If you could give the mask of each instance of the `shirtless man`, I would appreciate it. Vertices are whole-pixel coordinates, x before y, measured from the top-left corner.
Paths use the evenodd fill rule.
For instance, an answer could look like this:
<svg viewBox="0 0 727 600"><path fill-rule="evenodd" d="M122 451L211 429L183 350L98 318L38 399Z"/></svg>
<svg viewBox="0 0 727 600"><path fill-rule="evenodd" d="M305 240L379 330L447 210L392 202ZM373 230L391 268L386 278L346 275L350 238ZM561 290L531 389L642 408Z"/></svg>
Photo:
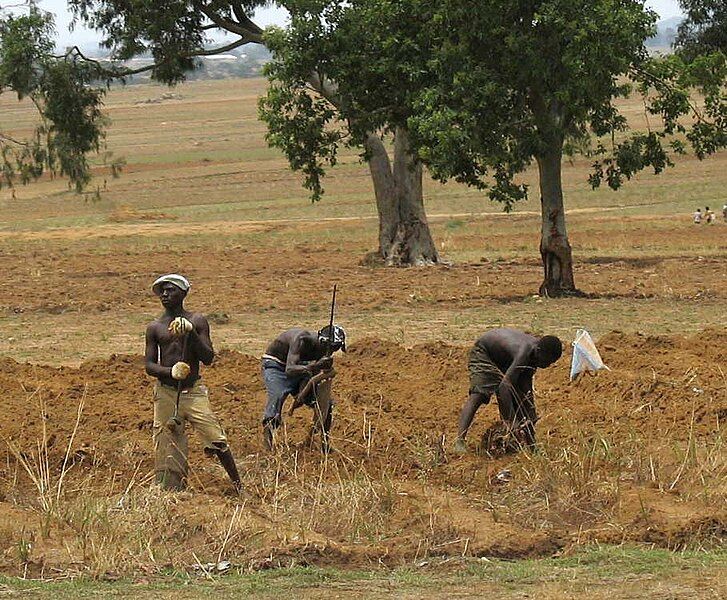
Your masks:
<svg viewBox="0 0 727 600"><path fill-rule="evenodd" d="M149 324L146 330L145 366L147 374L159 379L154 388L154 430L155 452L160 448L160 436L169 435L168 424L174 417L176 401L179 396L177 421L183 429L185 420L189 422L202 439L206 455L217 457L229 476L236 490L240 490L240 478L224 432L210 406L207 387L200 382L200 362L210 366L214 357L208 321L202 314L189 312L182 306L190 287L188 280L181 275L170 274L157 278L151 289L160 299L164 312L159 318ZM157 471L162 466L157 459Z"/></svg>
<svg viewBox="0 0 727 600"><path fill-rule="evenodd" d="M476 412L481 405L489 403L492 393L496 394L501 418L522 445L531 448L535 448L535 434L534 425L537 420L533 392L533 378L537 368L545 368L557 361L562 353L562 345L559 339L553 336L536 337L511 328L502 328L489 331L479 338L470 352L468 369L470 374L470 387L468 399L461 410L458 435L455 445L455 452L466 453L465 438Z"/></svg>
<svg viewBox="0 0 727 600"><path fill-rule="evenodd" d="M346 351L345 332L341 327L333 326L333 336L330 335L328 325L317 333L300 328L293 328L283 332L270 343L262 357L262 374L267 393L267 400L262 421L265 447L271 451L273 447L273 434L282 422L281 414L284 401L288 395L296 396L302 391L310 378L322 371L331 369L333 364L332 353L338 350ZM327 436L331 422L331 410L327 415L323 415L323 435ZM312 406L315 399L313 389L305 403Z"/></svg>

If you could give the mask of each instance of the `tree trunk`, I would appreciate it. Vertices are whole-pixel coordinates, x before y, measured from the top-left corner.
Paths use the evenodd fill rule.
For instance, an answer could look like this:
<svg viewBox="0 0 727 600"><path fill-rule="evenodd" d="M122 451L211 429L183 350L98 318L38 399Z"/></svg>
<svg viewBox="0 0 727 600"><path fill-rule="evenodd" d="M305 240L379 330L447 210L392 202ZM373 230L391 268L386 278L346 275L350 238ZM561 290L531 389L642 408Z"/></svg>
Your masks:
<svg viewBox="0 0 727 600"><path fill-rule="evenodd" d="M438 254L430 232L424 208L422 185L423 170L421 163L411 156L408 132L403 128L397 128L395 135L394 160L393 170L386 149L381 139L374 134L369 134L364 142L369 158L369 167L374 187L379 223L379 244L377 256L388 265L407 266L433 264L439 262ZM335 106L340 104L337 85L329 80L321 79L318 74L312 72L308 82Z"/></svg>
<svg viewBox="0 0 727 600"><path fill-rule="evenodd" d="M398 128L395 135L393 168L386 149L381 139L372 133L364 142L369 156L369 167L374 187L379 224L379 242L378 255L388 266L417 266L433 264L439 261L438 253L430 232L424 208L422 183L423 175L422 165L411 156L409 140L406 130Z"/></svg>
<svg viewBox="0 0 727 600"><path fill-rule="evenodd" d="M544 270L544 279L540 289L540 294L546 296L557 296L570 295L577 292L574 281L571 247L567 235L563 200L561 170L562 156L562 140L553 143L543 155L537 156L541 197L541 206L542 224L540 249Z"/></svg>
<svg viewBox="0 0 727 600"><path fill-rule="evenodd" d="M396 232L386 256L387 265L406 266L432 265L440 261L427 221L423 200L423 168L421 163L411 155L408 132L404 128L398 127L395 132L393 176L395 181L398 217Z"/></svg>
<svg viewBox="0 0 727 600"><path fill-rule="evenodd" d="M369 168L373 183L379 224L378 249L378 254L380 258L386 261L396 235L399 222L396 192L396 185L387 151L381 139L376 134L369 134L365 141L365 147L369 155Z"/></svg>

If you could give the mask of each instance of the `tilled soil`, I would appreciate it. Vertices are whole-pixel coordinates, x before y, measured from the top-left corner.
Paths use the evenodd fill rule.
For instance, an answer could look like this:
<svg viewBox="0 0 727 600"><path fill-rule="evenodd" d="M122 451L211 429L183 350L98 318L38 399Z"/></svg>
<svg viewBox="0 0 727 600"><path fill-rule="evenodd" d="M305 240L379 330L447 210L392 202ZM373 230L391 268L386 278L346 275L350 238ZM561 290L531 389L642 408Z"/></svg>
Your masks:
<svg viewBox="0 0 727 600"><path fill-rule="evenodd" d="M724 459L718 445L727 417L727 386L723 358L727 343L727 329L711 329L690 337L611 333L597 341L609 370L568 382L569 352L553 367L537 372L536 386L541 454L506 454L487 444L477 447L478 436L491 441L498 419L495 401L480 410L470 435L472 452L463 458L451 452L458 413L467 391L467 347L436 343L407 347L372 339L355 342L347 354L336 359L334 442L336 452L325 461L316 448L303 447L311 412L303 408L287 421L276 457L263 454L259 419L265 399L257 358L225 350L204 373L213 405L228 434L249 492L242 510L253 521L257 542L229 548L249 560L283 560L284 556L318 564L356 564L391 563L438 554L517 557L552 554L582 541L644 541L673 548L720 542L726 534ZM27 456L34 456L45 425L52 473L59 471L83 399L83 412L70 450L68 483L86 479L85 493L114 496L151 469L151 380L144 374L141 356L114 356L72 368L22 364L6 358L0 361L0 384L6 405L0 416L1 435ZM174 501L174 511L199 534L188 543L205 539L211 517L228 518L233 505L221 467L203 457L197 438L191 434L191 492ZM9 534L0 544L5 568L12 570L19 531L35 531L38 511L37 495L14 456L5 451L0 481L0 528ZM369 494L360 518L343 514L318 515L303 532L293 514L293 505L320 502L301 491L328 489L332 508L348 512L352 493ZM62 537L36 545L44 566L65 564ZM278 492L281 485L292 486L288 505ZM42 418L38 400L44 400L47 414ZM365 533L343 525L356 522ZM709 478L700 494L699 478Z"/></svg>

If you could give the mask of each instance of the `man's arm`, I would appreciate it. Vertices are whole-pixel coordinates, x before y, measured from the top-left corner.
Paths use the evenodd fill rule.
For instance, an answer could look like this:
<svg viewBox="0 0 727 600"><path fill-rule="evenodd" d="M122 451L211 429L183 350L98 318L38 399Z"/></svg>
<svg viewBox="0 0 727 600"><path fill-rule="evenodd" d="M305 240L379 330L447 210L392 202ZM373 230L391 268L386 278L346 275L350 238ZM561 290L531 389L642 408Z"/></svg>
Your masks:
<svg viewBox="0 0 727 600"><path fill-rule="evenodd" d="M193 323L195 327L189 334L192 345L196 355L202 363L208 366L211 365L214 359L214 351L210 335L210 328L207 319L201 315L196 315Z"/></svg>
<svg viewBox="0 0 727 600"><path fill-rule="evenodd" d="M298 334L290 344L286 362L286 375L296 377L296 376L313 375L310 362L301 360L301 356L303 345L303 338Z"/></svg>
<svg viewBox="0 0 727 600"><path fill-rule="evenodd" d="M304 361L301 356L305 342L306 341L304 335L298 335L290 344L286 362L286 375L293 376L314 375L323 369L328 368L332 365L332 359L329 357L324 357L318 360Z"/></svg>
<svg viewBox="0 0 727 600"><path fill-rule="evenodd" d="M160 378L167 378L171 377L171 367L167 367L163 366L158 363L158 346L157 331L155 323L151 323L146 330L145 370L148 375Z"/></svg>

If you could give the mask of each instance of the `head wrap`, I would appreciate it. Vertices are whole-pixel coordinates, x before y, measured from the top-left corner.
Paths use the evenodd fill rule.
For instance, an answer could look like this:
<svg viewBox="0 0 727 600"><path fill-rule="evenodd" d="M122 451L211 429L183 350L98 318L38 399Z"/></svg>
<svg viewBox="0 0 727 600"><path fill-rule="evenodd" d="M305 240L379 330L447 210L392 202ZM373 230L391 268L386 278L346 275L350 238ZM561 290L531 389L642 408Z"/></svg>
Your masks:
<svg viewBox="0 0 727 600"><path fill-rule="evenodd" d="M171 283L183 291L188 292L191 286L191 285L187 279L181 275L177 274L168 274L160 277L153 282L152 289L153 293L158 296L161 294L161 286L165 283Z"/></svg>
<svg viewBox="0 0 727 600"><path fill-rule="evenodd" d="M346 353L346 335L345 331L342 327L334 325L333 328L333 335L330 334L330 326L326 326L318 332L318 338L321 343L326 344L330 344L331 352L341 350Z"/></svg>

